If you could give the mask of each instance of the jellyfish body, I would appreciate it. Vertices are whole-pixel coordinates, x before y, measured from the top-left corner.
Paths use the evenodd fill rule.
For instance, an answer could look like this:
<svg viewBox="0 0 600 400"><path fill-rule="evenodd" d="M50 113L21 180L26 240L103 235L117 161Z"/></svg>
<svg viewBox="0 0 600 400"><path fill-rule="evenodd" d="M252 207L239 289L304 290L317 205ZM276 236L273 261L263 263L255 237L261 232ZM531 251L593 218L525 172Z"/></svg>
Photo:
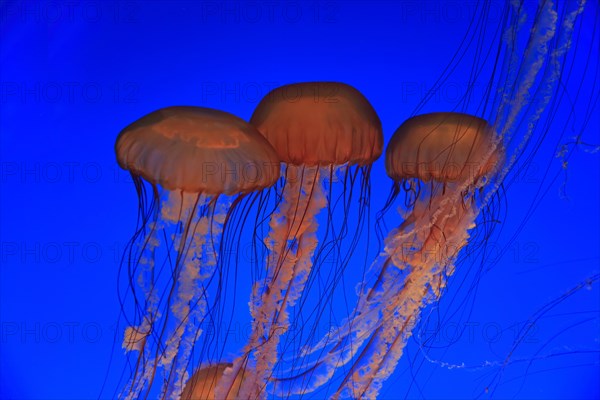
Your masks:
<svg viewBox="0 0 600 400"><path fill-rule="evenodd" d="M279 161L272 147L251 125L228 113L199 107L169 107L150 113L125 128L118 137L115 147L119 166L130 171L136 184L140 203L139 228L126 251L129 291L122 301L131 296L136 310L133 317L126 316L127 324L123 346L128 352L138 352L132 367L131 378L121 393L124 398L138 398L153 391L157 373L162 369L161 397L178 398L187 379L192 349L201 334L201 322L208 316L208 286L213 279L218 265L224 261L219 256L219 242L237 204L247 195L273 184L279 178ZM145 182L151 184L151 194L147 193Z"/></svg>
<svg viewBox="0 0 600 400"><path fill-rule="evenodd" d="M199 367L186 384L181 396L181 400L213 400L217 399L214 392L224 373L227 368L231 368L231 364L223 363ZM239 399L239 392L243 379L247 379L252 376L253 371L246 370L236 378L229 396L223 399L230 400ZM256 387L250 391L250 397L255 397L259 391L260 387Z"/></svg>
<svg viewBox="0 0 600 400"><path fill-rule="evenodd" d="M446 113L435 113L417 116L406 121L394 134L386 151L386 169L390 177L398 182L408 182L415 196L402 225L388 235L385 244L386 259L375 286L370 290L361 306L370 309L376 304L380 320L339 387L336 394L356 398L376 398L384 380L393 372L423 308L439 298L454 270L454 262L459 252L468 242L470 229L474 228L478 212L475 196L487 181L486 176L492 176L497 172L502 153L493 129L482 119L464 114ZM417 189L419 182L427 184Z"/></svg>
<svg viewBox="0 0 600 400"><path fill-rule="evenodd" d="M226 396L236 378L253 356L254 360L255 377L264 391L268 381L273 377L275 364L279 359L280 338L290 326L289 311L299 300L307 283L323 261L317 259L323 252L319 245L317 216L327 207L325 235L331 234L335 246L336 236L347 229L345 221L336 234L332 223L332 181L340 174L345 181L355 180L357 173L361 175L360 199L367 199L369 167L381 153L383 140L379 118L366 98L352 86L331 82L312 82L283 86L272 91L258 105L250 121L270 142L284 165L283 182L278 191L280 202L270 221L270 231L265 241L269 253L266 263L266 276L254 285L250 306L253 321L251 334L241 356L234 361L232 369L227 371L217 391L220 397ZM240 397L247 398L253 380L246 380L240 391ZM345 187L339 196L344 198L344 207L352 203L352 196L344 196ZM323 306L328 296L323 294Z"/></svg>

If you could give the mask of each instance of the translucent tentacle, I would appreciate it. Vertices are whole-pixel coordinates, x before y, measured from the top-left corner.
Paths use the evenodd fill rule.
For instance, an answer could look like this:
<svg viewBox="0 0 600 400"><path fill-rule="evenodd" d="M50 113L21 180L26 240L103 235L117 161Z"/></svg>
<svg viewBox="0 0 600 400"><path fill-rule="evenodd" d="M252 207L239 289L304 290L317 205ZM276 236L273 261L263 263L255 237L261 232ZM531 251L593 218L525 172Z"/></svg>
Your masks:
<svg viewBox="0 0 600 400"><path fill-rule="evenodd" d="M283 200L278 209L272 216L270 224L271 230L265 242L271 251L267 261L267 276L264 281L256 283L253 289L250 311L253 318L253 326L251 335L242 355L235 360L231 369L226 370L223 378L215 392L218 398L226 397L236 377L240 374L248 360L248 356L252 353L256 362L252 379L245 378L238 394L239 398L247 398L257 384L264 389L278 358L278 347L281 335L285 333L289 326L288 307L293 306L301 295L312 266L312 258L318 242L316 234L318 227L316 216L327 205L323 192L323 176L317 167L302 167L288 166L288 172L302 179L288 179L283 189Z"/></svg>

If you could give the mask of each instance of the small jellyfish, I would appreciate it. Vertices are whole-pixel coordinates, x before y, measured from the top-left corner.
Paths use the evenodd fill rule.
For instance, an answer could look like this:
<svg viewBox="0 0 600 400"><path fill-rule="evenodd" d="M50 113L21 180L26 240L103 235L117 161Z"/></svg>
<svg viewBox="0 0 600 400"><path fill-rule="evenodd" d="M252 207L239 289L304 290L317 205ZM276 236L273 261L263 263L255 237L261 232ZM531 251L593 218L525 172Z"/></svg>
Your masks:
<svg viewBox="0 0 600 400"><path fill-rule="evenodd" d="M201 367L200 366L186 384L181 395L181 400L216 400L215 389L227 368L231 368L232 365L227 363L220 363ZM219 397L219 399L234 400L239 398L239 392L243 379L247 379L252 376L253 371L246 370L238 375L229 394L225 397ZM250 394L248 398L256 398L260 390L259 386L250 389Z"/></svg>
<svg viewBox="0 0 600 400"><path fill-rule="evenodd" d="M221 257L222 241L229 225L239 230L239 224L233 222L238 207L249 196L273 184L279 177L279 159L271 146L256 129L241 119L221 111L199 107L179 106L165 108L152 112L126 127L118 136L115 147L118 163L132 174L139 198L138 228L125 253L123 266L127 269L128 290L121 300L124 311L130 303L135 313L124 315L127 325L123 347L135 357L130 367L130 378L120 395L127 398L141 398L155 392L160 385L160 397L179 397L187 378L192 350L202 331L202 322L210 317L210 311L219 308L209 301L209 285L220 287L217 272L227 267L227 257ZM163 375L160 379L156 377L160 370Z"/></svg>

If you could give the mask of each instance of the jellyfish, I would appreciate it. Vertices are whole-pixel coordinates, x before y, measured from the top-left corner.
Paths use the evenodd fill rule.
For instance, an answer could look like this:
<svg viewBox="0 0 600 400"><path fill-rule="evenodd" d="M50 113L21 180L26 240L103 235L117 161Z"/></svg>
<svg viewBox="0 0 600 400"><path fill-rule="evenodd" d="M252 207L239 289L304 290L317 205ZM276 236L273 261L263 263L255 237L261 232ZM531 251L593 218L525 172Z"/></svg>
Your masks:
<svg viewBox="0 0 600 400"><path fill-rule="evenodd" d="M409 193L409 206L402 225L387 236L385 244L385 260L375 286L368 293L359 307L366 310L377 304L379 322L340 385L336 394L358 398L376 398L382 383L393 372L422 309L439 298L454 270L456 257L468 242L470 230L475 227L478 209L476 197L500 166L503 155L492 127L484 120L467 114L441 112L416 116L403 123L394 134L386 150L386 171L395 182L404 186Z"/></svg>
<svg viewBox="0 0 600 400"><path fill-rule="evenodd" d="M120 299L124 309L130 302L136 313L123 315L127 324L122 347L133 356L131 377L120 394L126 398L140 398L156 392L159 385L162 398L179 398L187 378L193 349L202 332L202 322L207 318L215 318L221 288L220 275L228 266L222 250L235 239L220 240L233 230L238 231L245 219L239 208L262 189L271 186L279 177L279 159L271 146L256 129L241 119L225 112L201 107L179 106L160 109L141 118L123 129L117 138L115 149L119 166L131 172L139 200L138 227L124 255L129 291Z"/></svg>
<svg viewBox="0 0 600 400"><path fill-rule="evenodd" d="M254 362L255 380L249 379L241 385L240 398L249 398L249 387L259 382L263 391L274 372L275 364L281 359L280 339L288 330L290 323L289 309L301 303L304 287L310 285L329 253L337 260L328 272L328 291L320 294L320 302L316 307L326 308L331 291L341 279L349 255L356 248L367 213L369 201L369 179L371 164L381 155L383 138L380 120L368 100L357 90L346 84L331 82L311 82L288 85L274 89L259 103L250 121L272 145L283 163L282 182L277 188L279 203L270 220L270 231L264 242L269 250L264 277L256 280L249 305L252 318L252 331L243 352L226 372L216 392L219 397L226 398L234 382L250 362ZM357 207L357 225L349 229L347 217L353 207ZM318 233L320 213L324 213L322 231ZM333 223L334 215L341 214L340 225ZM342 250L341 238L348 241L347 251ZM337 192L335 181L342 181L343 187ZM341 204L341 209L336 211L336 204ZM325 240L319 245L319 236ZM360 184L359 192L353 187Z"/></svg>
<svg viewBox="0 0 600 400"><path fill-rule="evenodd" d="M227 368L231 368L231 364L227 363L220 363L201 367L200 366L186 384L181 396L181 400L212 400L216 399L215 394L215 389L222 378L224 372ZM252 371L245 370L243 374L238 375L228 396L223 399L230 400L239 399L239 391L244 377L248 378L252 375ZM261 389L258 385L250 390L250 397L256 397Z"/></svg>

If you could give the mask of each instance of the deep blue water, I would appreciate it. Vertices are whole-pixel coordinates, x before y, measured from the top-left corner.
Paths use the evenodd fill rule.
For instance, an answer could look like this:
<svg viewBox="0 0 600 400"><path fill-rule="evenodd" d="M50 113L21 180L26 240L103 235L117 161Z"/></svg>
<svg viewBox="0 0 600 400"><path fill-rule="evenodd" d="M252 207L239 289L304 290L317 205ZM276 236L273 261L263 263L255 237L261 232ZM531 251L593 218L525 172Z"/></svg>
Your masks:
<svg viewBox="0 0 600 400"><path fill-rule="evenodd" d="M353 85L367 97L381 117L386 143L398 125L411 115L449 63L464 39L479 39L467 26L480 11L473 3L454 2L264 1L249 2L189 1L88 1L69 2L35 1L0 3L1 260L0 291L0 398L81 399L99 396L112 353L114 358L103 397L112 394L124 362L123 352L112 350L115 324L120 308L117 296L117 271L123 248L136 226L137 199L130 177L118 168L114 153L114 141L121 128L150 111L170 105L198 105L221 109L248 119L259 100L270 90L283 84L306 81L339 81ZM500 226L488 247L491 253L482 272L475 262L460 266L438 308L430 310L433 326L425 326L410 342L394 375L385 384L380 398L459 398L486 397L486 388L494 381L497 398L600 398L600 293L597 280L590 279L600 272L600 153L591 151L599 145L598 88L598 5L591 1L584 13L572 47L575 61L565 63L560 104L552 115L543 115L546 135L535 152L530 146L518 162L504 191ZM453 110L461 104L461 96L470 89L475 99L486 99L485 85L495 61L485 48L468 52L452 74L431 97L421 112ZM373 212L381 208L391 186L380 158L372 169ZM494 30L502 17L503 1L489 2L487 43L497 43ZM471 89L474 59L485 65ZM531 326L513 353L512 346L522 326ZM569 158L557 157L557 150L567 143ZM588 279L582 289L570 292Z"/></svg>

